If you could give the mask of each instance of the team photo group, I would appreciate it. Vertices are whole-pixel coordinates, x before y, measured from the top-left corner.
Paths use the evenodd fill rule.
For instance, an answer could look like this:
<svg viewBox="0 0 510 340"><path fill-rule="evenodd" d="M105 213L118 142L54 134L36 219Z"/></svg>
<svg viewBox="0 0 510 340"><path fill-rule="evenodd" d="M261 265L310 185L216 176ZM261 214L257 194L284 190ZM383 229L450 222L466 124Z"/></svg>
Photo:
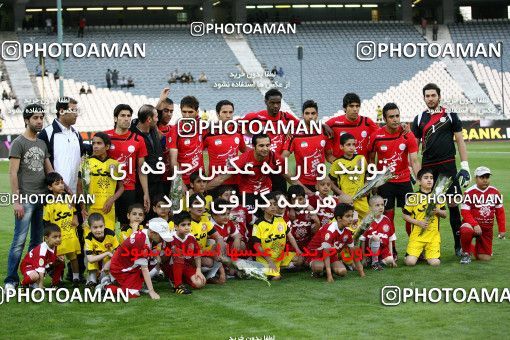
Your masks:
<svg viewBox="0 0 510 340"><path fill-rule="evenodd" d="M361 98L355 93L346 93L342 99L343 113L319 123L320 104L310 99L303 103L299 117L282 110L282 93L273 88L265 93L265 109L234 118L235 102L220 100L216 106L217 125L240 124L233 132L202 127L208 116L200 116L198 99L188 95L179 101L182 118L176 119L169 88L163 90L156 106L146 104L137 109L121 103L112 112L114 124L111 130L94 133L88 142L73 126L79 118L79 104L74 98L60 98L56 104L56 117L49 125L48 112L40 105L32 104L23 108L25 131L13 140L9 155L9 176L13 199L14 233L7 261L6 289L24 289L67 286L69 280L73 288L124 291L131 297L147 294L153 299L161 298L152 285L156 281L167 281L175 294L188 294L209 284L223 284L232 279L256 278L270 284L296 271L310 272L311 280L332 282L355 271L362 278L367 270L383 271L402 266L426 265L439 266L442 252L454 252L461 265L491 260L495 223L499 239L505 238L505 216L502 193L491 184L491 176L499 176L484 164L469 164L460 116L441 105L441 89L431 82L423 87L424 111L416 115L410 124L402 122L398 103L384 103L379 124L360 114ZM451 228L454 249L442 249L440 228ZM241 122L255 122L263 128L252 132L240 128ZM397 240L396 231L405 229L408 238Z"/></svg>

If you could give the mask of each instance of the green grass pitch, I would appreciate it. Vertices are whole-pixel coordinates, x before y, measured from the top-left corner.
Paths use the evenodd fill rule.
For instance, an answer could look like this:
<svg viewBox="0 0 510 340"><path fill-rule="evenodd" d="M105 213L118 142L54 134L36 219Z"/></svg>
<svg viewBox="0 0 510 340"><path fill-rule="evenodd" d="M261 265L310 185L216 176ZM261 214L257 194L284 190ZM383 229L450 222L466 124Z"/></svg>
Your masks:
<svg viewBox="0 0 510 340"><path fill-rule="evenodd" d="M282 281L273 283L271 287L260 281L229 280L225 286L211 285L188 296L179 296L172 294L167 283L156 283L155 288L161 297L161 301L151 301L148 295L125 304L60 303L22 304L12 303L0 305L0 339L10 339L37 336L41 338L90 338L111 337L136 338L159 337L192 339L196 338L219 339L273 336L277 338L339 338L343 337L412 338L504 338L508 336L508 322L510 318L509 303L406 303L392 308L381 305L381 287L388 285L403 287L499 288L510 287L510 240L494 239L494 259L489 263L474 263L462 267L453 253L452 235L447 218L442 224L441 266L435 269L423 264L408 269L402 264L407 242L403 221L399 212L396 217L397 247L400 255L398 268L375 272L367 269L365 278L359 278L357 272L350 272L346 278L336 278L333 284L326 283L325 279L312 279L309 272L287 273ZM493 170L492 184L499 188L505 197L510 191L509 143L469 143L468 148L471 171L482 164ZM13 207L1 207L0 212L0 276L3 282L6 272L7 256L13 230ZM0 192L10 192L6 162L0 162ZM510 204L505 200L508 221Z"/></svg>

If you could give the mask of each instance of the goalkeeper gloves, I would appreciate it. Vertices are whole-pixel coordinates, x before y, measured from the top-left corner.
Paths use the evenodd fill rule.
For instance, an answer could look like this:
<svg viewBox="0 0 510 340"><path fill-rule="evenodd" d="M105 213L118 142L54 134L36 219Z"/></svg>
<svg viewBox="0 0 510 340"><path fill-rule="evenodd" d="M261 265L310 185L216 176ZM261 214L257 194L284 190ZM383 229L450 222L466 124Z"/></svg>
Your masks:
<svg viewBox="0 0 510 340"><path fill-rule="evenodd" d="M471 180L469 165L467 161L462 161L461 164L461 169L457 174L456 176L459 183L462 188L467 188Z"/></svg>

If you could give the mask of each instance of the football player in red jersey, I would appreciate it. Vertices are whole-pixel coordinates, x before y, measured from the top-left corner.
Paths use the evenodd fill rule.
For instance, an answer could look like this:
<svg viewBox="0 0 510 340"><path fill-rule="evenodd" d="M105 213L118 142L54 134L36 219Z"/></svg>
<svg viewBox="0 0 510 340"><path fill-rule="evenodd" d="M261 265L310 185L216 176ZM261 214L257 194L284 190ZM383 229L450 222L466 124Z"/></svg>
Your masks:
<svg viewBox="0 0 510 340"><path fill-rule="evenodd" d="M467 151L462 132L462 123L457 114L453 112L446 112L446 108L440 106L441 94L440 88L436 84L430 83L423 87L423 94L424 100L427 106L427 110L416 116L413 121L412 130L418 141L422 140L422 168L430 168L435 172L434 177L435 181L440 174L453 177L454 181L447 194L452 195L462 195L461 186L465 188L468 186L471 179L469 168ZM455 254L460 257L462 253L460 241L459 231L461 223L461 217L459 209L454 199L448 199L450 225L453 233L455 245ZM461 170L457 173L455 158L456 153L455 142L457 145L461 161Z"/></svg>
<svg viewBox="0 0 510 340"><path fill-rule="evenodd" d="M272 133L272 131L266 131L271 141L271 151L280 157L287 137L287 135L283 133L278 133L278 121L282 121L285 126L289 126L297 127L299 120L295 116L288 112L280 111L283 94L278 89L270 89L265 94L265 98L266 110L246 114L242 120L248 121L250 122L254 120L260 121L262 126L265 127L270 123L276 133ZM270 176L272 184L272 190L286 193L287 185L285 180L280 174L273 174ZM250 130L247 134L251 134Z"/></svg>
<svg viewBox="0 0 510 340"><path fill-rule="evenodd" d="M22 285L25 286L32 284L36 284L39 288L43 288L44 284L44 277L46 270L49 266L55 266L52 276L52 286L57 286L60 284L61 276L64 270L64 263L57 258L57 248L61 242L61 232L59 227L52 223L46 225L44 232L44 242L34 248L26 254L20 265L20 270L23 275Z"/></svg>
<svg viewBox="0 0 510 340"><path fill-rule="evenodd" d="M283 149L282 156L288 158L292 152L295 157L296 173L300 174L299 179L301 183L307 187L310 191L315 192L315 186L317 182L317 178L320 174L318 171L319 165L323 165L325 161L325 149L328 139L324 134L314 133L311 127L312 122L317 122L318 118L318 104L312 100L308 100L303 105L302 109L304 122L308 133L305 133L292 136L285 144ZM324 173L326 171L324 166Z"/></svg>
<svg viewBox="0 0 510 340"><path fill-rule="evenodd" d="M299 120L289 112L280 111L283 95L278 89L270 89L265 94L265 98L266 110L246 114L242 120L250 122L256 120L261 122L261 126L265 128L267 123L272 125L273 129L263 132L269 136L271 141L271 151L275 152L276 155L280 156L283 150L284 145L289 136L281 131L280 131L278 122L282 122L285 127L291 126L295 129L290 129L291 132L297 130ZM287 185L283 176L278 174L271 174L272 190L286 193ZM327 125L323 124L322 127L324 133L328 138L333 135L333 131ZM249 130L247 134L252 134Z"/></svg>
<svg viewBox="0 0 510 340"><path fill-rule="evenodd" d="M393 173L394 177L377 189L377 193L384 199L385 206L385 210L384 214L394 223L394 217L395 199L397 207L403 208L405 204L406 195L413 192L413 187L411 181L411 174L409 168L409 162L416 177L421 166L417 157L418 147L414 134L410 131L405 131L401 124L399 107L394 103L387 103L382 110L382 114L386 125L375 131L370 137L368 148L369 154L369 163L376 163L378 171L387 166ZM411 224L406 221L406 231L409 236L411 232ZM393 253L396 257L397 253L395 245L393 245Z"/></svg>
<svg viewBox="0 0 510 340"><path fill-rule="evenodd" d="M411 174L409 168L409 162L416 176L420 168L420 164L417 155L418 148L414 134L410 131L406 133L401 126L399 109L395 103L387 103L383 108L383 115L386 125L378 129L371 135L368 147L369 151L369 163L373 163L377 164L377 169L382 170L385 166L390 168L394 177L377 189L378 193L385 201L385 214L393 221L394 215L395 199L397 202L397 206L401 208L404 206L406 193L413 192L411 181Z"/></svg>
<svg viewBox="0 0 510 340"><path fill-rule="evenodd" d="M105 132L111 139L112 144L108 152L108 156L116 160L123 165L126 172L126 176L123 181L124 187L124 192L115 203L116 215L122 227L128 226L129 222L127 219L127 208L131 205L137 203L135 186L137 181L137 173L143 192L143 202L146 213L150 208L150 202L147 175L141 172L141 168L144 163L147 152L144 139L135 133L130 131L131 121L133 110L128 104L118 104L114 110L114 129Z"/></svg>
<svg viewBox="0 0 510 340"><path fill-rule="evenodd" d="M489 261L492 256L492 246L494 217L496 217L498 225L498 238L502 239L505 237L506 227L505 211L502 202L502 196L498 189L490 185L490 180L491 172L489 168L481 166L475 170L475 176L476 184L465 191L464 203L461 208L463 220L460 230L460 235L463 252L460 263L468 265L471 261L471 255L474 249L474 254L477 259L483 261ZM472 241L474 237L476 243L473 250Z"/></svg>
<svg viewBox="0 0 510 340"><path fill-rule="evenodd" d="M293 181L288 174L284 173L284 166L285 162L282 157L275 154L270 148L271 142L269 137L265 134L260 134L253 136L252 141L253 149L242 154L235 160L233 160L230 169L233 172L236 168L246 171L251 171L251 174L237 174L240 193L246 193L245 207L253 207L258 196L261 192L272 191L277 191L271 186L275 183L271 181L271 175L267 173L268 170L263 171L267 166L273 171L278 171L286 181L292 184L297 184L303 186L299 181ZM222 184L226 180L233 176L230 174L222 174L210 181L207 185L207 190L211 190Z"/></svg>
<svg viewBox="0 0 510 340"><path fill-rule="evenodd" d="M353 93L347 93L343 99L343 106L345 114L331 118L326 123L333 131L333 140L326 151L326 158L328 162L332 163L343 155L343 152L340 147L340 136L344 133L349 133L354 136L357 142L356 145L356 153L367 157L368 153L367 149L369 136L379 128L370 118L359 115L361 100L357 94Z"/></svg>
<svg viewBox="0 0 510 340"><path fill-rule="evenodd" d="M208 165L209 176L213 175L211 171L213 167L226 168L230 159L237 157L240 152L244 153L247 149L243 136L240 132L234 134L230 134L223 132L222 134L214 133L209 131L205 133L203 141L203 147L204 151L207 150L209 162ZM227 100L222 100L217 103L216 110L218 117L220 123L224 124L229 121L231 121L234 113L234 104ZM229 185L234 187L237 192L239 192L236 180L236 178L232 177L224 182L223 185Z"/></svg>
<svg viewBox="0 0 510 340"><path fill-rule="evenodd" d="M344 248L348 247L352 253L354 249L354 244L351 231L347 227L351 226L353 222L354 207L345 203L341 203L335 207L334 213L335 221L320 228L314 236L308 245L307 249L318 256L307 257L314 276L322 275L325 269L328 282L334 282L332 272L339 276L346 276L347 270L338 256ZM354 263L358 272L361 277L365 277L363 267L357 258L354 258Z"/></svg>
<svg viewBox="0 0 510 340"><path fill-rule="evenodd" d="M180 101L180 106L182 117L177 124L172 127L167 137L167 147L169 151L170 160L169 163L172 172L174 167L180 168L186 163L189 169L186 173L182 174L182 179L186 187L190 184L189 176L203 166L203 136L200 127L200 119L198 115L199 103L195 97L191 96L186 96Z"/></svg>

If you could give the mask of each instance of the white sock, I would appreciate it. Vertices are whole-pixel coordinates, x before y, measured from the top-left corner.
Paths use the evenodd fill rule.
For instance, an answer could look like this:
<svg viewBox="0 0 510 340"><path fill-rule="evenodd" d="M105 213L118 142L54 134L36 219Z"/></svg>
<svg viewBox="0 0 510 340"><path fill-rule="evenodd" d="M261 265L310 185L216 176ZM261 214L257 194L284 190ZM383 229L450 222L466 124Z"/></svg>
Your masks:
<svg viewBox="0 0 510 340"><path fill-rule="evenodd" d="M158 274L159 270L159 269L155 267L155 268L152 269L149 273L151 278L153 278Z"/></svg>
<svg viewBox="0 0 510 340"><path fill-rule="evenodd" d="M79 273L74 273L72 274L73 280L79 280Z"/></svg>
<svg viewBox="0 0 510 340"><path fill-rule="evenodd" d="M91 272L90 274L89 272L88 281L90 282L94 282L94 283L98 282L96 280L96 276L95 272Z"/></svg>

